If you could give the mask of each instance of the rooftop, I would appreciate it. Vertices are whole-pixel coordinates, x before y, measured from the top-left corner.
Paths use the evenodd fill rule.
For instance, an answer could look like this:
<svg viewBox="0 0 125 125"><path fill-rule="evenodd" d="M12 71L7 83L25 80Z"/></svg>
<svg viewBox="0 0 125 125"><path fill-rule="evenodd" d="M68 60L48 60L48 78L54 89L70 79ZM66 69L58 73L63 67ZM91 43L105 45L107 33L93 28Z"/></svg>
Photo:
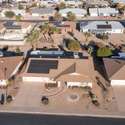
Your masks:
<svg viewBox="0 0 125 125"><path fill-rule="evenodd" d="M75 16L85 14L88 12L84 9L76 8L64 8L66 9L61 9L60 12L62 14L68 14L66 13L71 12L75 14L77 15Z"/></svg>
<svg viewBox="0 0 125 125"><path fill-rule="evenodd" d="M4 24L4 26L8 29L18 29L30 27L28 26L31 25L31 23L29 22L18 22L10 21L6 21Z"/></svg>
<svg viewBox="0 0 125 125"><path fill-rule="evenodd" d="M103 13L112 13L110 14L114 13L118 13L118 10L115 8L105 7L103 8L89 8L89 12L92 13L100 13L98 14Z"/></svg>
<svg viewBox="0 0 125 125"><path fill-rule="evenodd" d="M71 81L71 82L75 81L79 82L84 80L89 81L91 81L91 64L89 59L63 59L47 58L30 58L28 62L28 64L26 70L24 74L24 76L35 77L41 77L39 76L45 77L49 77L56 80L63 81Z"/></svg>
<svg viewBox="0 0 125 125"><path fill-rule="evenodd" d="M125 80L125 74L124 76L125 72L125 60L119 59L104 58L103 60L106 72L109 79L118 80Z"/></svg>
<svg viewBox="0 0 125 125"><path fill-rule="evenodd" d="M88 0L88 4L93 5L105 5L105 6L109 5L108 1L102 0Z"/></svg>
<svg viewBox="0 0 125 125"><path fill-rule="evenodd" d="M31 14L32 13L45 14L52 14L55 10L52 8L35 8L31 10Z"/></svg>
<svg viewBox="0 0 125 125"><path fill-rule="evenodd" d="M124 29L124 27L120 22L114 21L90 21L86 24L88 25L82 25L82 22L81 24L81 28L92 29L107 29L107 27L111 27L110 28L112 27L112 29ZM99 27L98 28L98 26L99 26ZM100 26L101 26L101 27L100 28Z"/></svg>
<svg viewBox="0 0 125 125"><path fill-rule="evenodd" d="M125 0L112 0L113 3L125 3Z"/></svg>
<svg viewBox="0 0 125 125"><path fill-rule="evenodd" d="M21 56L17 56L15 57L1 57L0 60L0 80L5 79L6 79L10 78L15 69L21 60L23 58Z"/></svg>

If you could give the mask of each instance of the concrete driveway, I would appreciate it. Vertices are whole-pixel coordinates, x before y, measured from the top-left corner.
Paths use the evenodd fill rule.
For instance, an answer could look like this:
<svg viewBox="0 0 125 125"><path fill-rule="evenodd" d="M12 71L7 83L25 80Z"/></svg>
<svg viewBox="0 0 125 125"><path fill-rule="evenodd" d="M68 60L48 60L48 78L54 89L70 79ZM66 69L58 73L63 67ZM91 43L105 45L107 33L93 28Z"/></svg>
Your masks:
<svg viewBox="0 0 125 125"><path fill-rule="evenodd" d="M40 105L40 99L42 95L41 96L42 91L41 93L42 84L40 83L22 83L20 87L19 91L15 97L15 99L10 105L18 107L19 106L24 107L22 106L35 107L39 105Z"/></svg>
<svg viewBox="0 0 125 125"><path fill-rule="evenodd" d="M125 86L113 86L113 90L117 101L118 108L120 112L125 112L125 98L124 100L125 96Z"/></svg>

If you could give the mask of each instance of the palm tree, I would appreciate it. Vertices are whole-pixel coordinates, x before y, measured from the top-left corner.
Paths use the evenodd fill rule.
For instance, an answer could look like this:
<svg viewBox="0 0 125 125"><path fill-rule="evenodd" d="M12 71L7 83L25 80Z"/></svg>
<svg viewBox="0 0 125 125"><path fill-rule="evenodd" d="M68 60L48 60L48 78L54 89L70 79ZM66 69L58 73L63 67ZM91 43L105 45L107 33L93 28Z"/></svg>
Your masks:
<svg viewBox="0 0 125 125"><path fill-rule="evenodd" d="M85 42L88 42L88 40L91 35L91 33L89 32L85 32L84 34L85 38Z"/></svg>
<svg viewBox="0 0 125 125"><path fill-rule="evenodd" d="M103 33L101 37L102 40L106 42L108 42L109 37L108 34Z"/></svg>
<svg viewBox="0 0 125 125"><path fill-rule="evenodd" d="M70 12L67 13L67 19L70 21L74 21L76 18L75 14L70 11Z"/></svg>
<svg viewBox="0 0 125 125"><path fill-rule="evenodd" d="M62 2L58 5L59 9L63 9L66 8L66 4L63 2Z"/></svg>
<svg viewBox="0 0 125 125"><path fill-rule="evenodd" d="M48 23L44 23L46 24L40 26L41 33L42 31L44 34L49 32L49 27L50 27Z"/></svg>
<svg viewBox="0 0 125 125"><path fill-rule="evenodd" d="M30 43L32 47L32 49L36 49L39 38L40 32L38 30L34 30L34 32L33 30L29 36L28 35L27 42L31 42Z"/></svg>
<svg viewBox="0 0 125 125"><path fill-rule="evenodd" d="M62 18L61 14L57 11L54 16L54 20L58 21L62 21L63 18Z"/></svg>
<svg viewBox="0 0 125 125"><path fill-rule="evenodd" d="M16 21L21 21L22 16L20 15L18 15L14 18L16 18Z"/></svg>

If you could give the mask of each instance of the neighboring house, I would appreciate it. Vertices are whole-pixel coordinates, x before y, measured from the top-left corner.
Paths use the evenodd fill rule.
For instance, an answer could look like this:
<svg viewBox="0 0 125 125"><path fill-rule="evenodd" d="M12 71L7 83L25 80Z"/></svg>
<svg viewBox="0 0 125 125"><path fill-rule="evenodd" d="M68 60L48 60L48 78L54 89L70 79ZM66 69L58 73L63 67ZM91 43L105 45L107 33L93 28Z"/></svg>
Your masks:
<svg viewBox="0 0 125 125"><path fill-rule="evenodd" d="M42 0L38 2L38 4L44 7L44 6L47 7L52 7L56 6L59 2L59 0Z"/></svg>
<svg viewBox="0 0 125 125"><path fill-rule="evenodd" d="M40 17L46 19L50 19L48 18L54 16L55 12L55 9L51 8L35 8L31 10L31 15L35 17Z"/></svg>
<svg viewBox="0 0 125 125"><path fill-rule="evenodd" d="M32 27L32 23L26 22L17 22L11 21L7 21L3 24L4 26L8 32L20 32L24 34L29 33L31 31Z"/></svg>
<svg viewBox="0 0 125 125"><path fill-rule="evenodd" d="M58 12L63 16L61 17L67 17L67 13L70 12L72 12L74 15L75 13L75 15L77 19L81 19L87 15L87 11L85 9L75 8L64 8L66 9L62 9Z"/></svg>
<svg viewBox="0 0 125 125"><path fill-rule="evenodd" d="M67 7L80 7L78 6L82 5L82 1L78 0L64 0L64 4L65 3Z"/></svg>
<svg viewBox="0 0 125 125"><path fill-rule="evenodd" d="M120 13L119 12L116 8L112 8L108 7L106 8L89 8L89 12L90 16L116 16Z"/></svg>
<svg viewBox="0 0 125 125"><path fill-rule="evenodd" d="M118 4L117 3L125 4L125 0L112 0L112 3Z"/></svg>
<svg viewBox="0 0 125 125"><path fill-rule="evenodd" d="M117 33L124 33L124 27L120 22L114 21L87 21L89 22L84 22L82 23L81 21L80 26L80 31L83 32L89 32L97 34L104 33L110 33L108 34Z"/></svg>
<svg viewBox="0 0 125 125"><path fill-rule="evenodd" d="M19 26L20 28L18 29L17 30L20 30L21 33L23 33L23 34L29 34L34 27L35 25L34 23L30 23L30 22L13 22L12 26L16 25L15 26ZM11 30L11 27L9 28L9 26L8 26L8 31L9 29ZM12 30L14 30L12 27ZM16 29L15 30L16 30Z"/></svg>
<svg viewBox="0 0 125 125"><path fill-rule="evenodd" d="M120 85L118 86L122 85L125 85L125 60L119 59L104 58L103 60L105 68L106 74L108 78L109 79L112 86Z"/></svg>
<svg viewBox="0 0 125 125"><path fill-rule="evenodd" d="M15 75L16 75L19 70L20 65L21 67L22 61L22 57L18 56L19 57L1 57L0 60L0 86L6 86L8 84L8 80L10 79Z"/></svg>
<svg viewBox="0 0 125 125"><path fill-rule="evenodd" d="M38 81L46 84L57 84L58 87L60 87L61 83L65 83L67 86L68 87L72 86L81 87L88 87L86 86L92 87L92 71L91 64L89 59L63 59L45 58L30 58L27 65L26 70L23 74L23 81L26 82L35 82L36 85Z"/></svg>
<svg viewBox="0 0 125 125"><path fill-rule="evenodd" d="M28 2L26 3L31 2L32 2L32 0L16 0L14 1L18 3L19 2Z"/></svg>
<svg viewBox="0 0 125 125"><path fill-rule="evenodd" d="M55 26L60 29L61 33L64 34L68 32L73 32L73 30L76 26L75 23L69 21L65 21L63 22L54 22L54 26Z"/></svg>
<svg viewBox="0 0 125 125"><path fill-rule="evenodd" d="M110 5L108 1L104 0L85 0L87 4L88 7L108 7Z"/></svg>
<svg viewBox="0 0 125 125"><path fill-rule="evenodd" d="M24 16L26 15L25 10L15 9L3 9L1 13L1 16L4 17L5 17L5 13L8 11L10 11L14 12L15 15L19 15Z"/></svg>
<svg viewBox="0 0 125 125"><path fill-rule="evenodd" d="M25 41L25 37L31 32L35 25L35 24L27 22L18 22L8 21L4 23L3 22L4 32L0 33L0 45L24 45Z"/></svg>

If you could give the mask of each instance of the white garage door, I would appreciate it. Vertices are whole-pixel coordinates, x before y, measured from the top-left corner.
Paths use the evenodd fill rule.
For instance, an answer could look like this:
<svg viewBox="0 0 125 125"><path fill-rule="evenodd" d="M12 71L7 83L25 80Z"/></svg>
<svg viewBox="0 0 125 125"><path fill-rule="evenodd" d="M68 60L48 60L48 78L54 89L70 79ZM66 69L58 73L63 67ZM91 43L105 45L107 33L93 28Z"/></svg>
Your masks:
<svg viewBox="0 0 125 125"><path fill-rule="evenodd" d="M23 81L26 82L49 82L51 80L47 77L23 77Z"/></svg>
<svg viewBox="0 0 125 125"><path fill-rule="evenodd" d="M123 86L124 85L125 87L125 80L111 80L111 85L114 86Z"/></svg>

